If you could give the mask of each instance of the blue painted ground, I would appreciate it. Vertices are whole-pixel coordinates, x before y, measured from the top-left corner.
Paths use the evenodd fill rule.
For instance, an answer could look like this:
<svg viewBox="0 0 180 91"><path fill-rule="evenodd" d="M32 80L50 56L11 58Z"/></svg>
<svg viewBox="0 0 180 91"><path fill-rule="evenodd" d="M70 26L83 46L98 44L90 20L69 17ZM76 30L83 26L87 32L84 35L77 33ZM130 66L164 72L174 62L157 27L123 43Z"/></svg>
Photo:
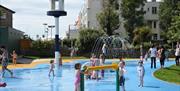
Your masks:
<svg viewBox="0 0 180 91"><path fill-rule="evenodd" d="M3 88L0 88L0 91L74 91L74 75L75 77L74 70L74 65L75 63L71 62L73 63L68 63L64 64L63 68L62 77L49 78L47 75L48 73L49 65L45 64L39 65L35 68L31 69L16 69L12 71L15 73L15 78L9 78L9 74L5 75L8 77L1 79L2 81L7 83L7 87ZM146 72L144 82L145 80L144 86L143 88L139 87L138 86L138 81L136 69L137 65L137 61L130 61L132 62L127 62L126 68L127 72L125 76L126 80L125 84L126 90L127 91L180 91L180 85L173 84L161 81L153 77L152 73L156 70L154 69L150 69L150 65L148 61L144 64ZM115 74L116 73L111 70L106 70L105 73L105 78L99 81L93 80L86 80L85 83L85 91L115 91L116 86L115 85ZM166 62L166 66L170 66L170 65L174 64L174 61L170 62ZM159 63L157 63L157 68L159 67ZM80 61L78 62L84 63L84 61Z"/></svg>

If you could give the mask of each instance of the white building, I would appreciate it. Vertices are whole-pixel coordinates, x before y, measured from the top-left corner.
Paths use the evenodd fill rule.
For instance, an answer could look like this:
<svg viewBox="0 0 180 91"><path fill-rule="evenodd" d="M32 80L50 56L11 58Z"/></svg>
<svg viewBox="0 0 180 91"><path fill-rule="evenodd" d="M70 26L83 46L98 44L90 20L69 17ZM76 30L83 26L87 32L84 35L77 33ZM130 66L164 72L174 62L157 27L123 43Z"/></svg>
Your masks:
<svg viewBox="0 0 180 91"><path fill-rule="evenodd" d="M95 29L99 28L99 24L97 20L97 14L102 10L103 6L102 7L103 0L85 0L85 2L81 11L80 12L79 16L80 20L80 27L86 28L90 28Z"/></svg>
<svg viewBox="0 0 180 91"><path fill-rule="evenodd" d="M97 29L99 28L99 24L97 20L97 14L101 12L99 11L102 11L103 7L103 0L85 0L84 6L83 7L81 11L80 10L79 19L79 24L78 26L82 28L88 28ZM153 0L151 1L147 1L149 2L145 3L144 9L146 12L144 16L144 19L146 23L151 27L149 28L152 28L153 35L152 38L154 40L158 40L162 39L160 37L160 29L161 31L159 24L159 19L158 14L160 2L155 1L157 0ZM123 19L120 13L120 17L119 17L121 24L120 28L114 32L121 32L121 35L123 31L123 35L125 34L126 36L125 28L123 27L124 23L123 25ZM121 3L121 0L119 0L119 3ZM121 10L120 11L121 13Z"/></svg>
<svg viewBox="0 0 180 91"><path fill-rule="evenodd" d="M69 25L69 29L67 33L66 34L69 40L70 39L77 39L79 36L79 32L77 28L77 26L73 25Z"/></svg>
<svg viewBox="0 0 180 91"><path fill-rule="evenodd" d="M160 27L160 23L158 14L159 10L160 2L156 2L156 0L151 1L153 2L147 2L144 7L144 9L146 12L144 16L144 19L147 24L152 30L153 33L152 40L160 40L161 39L160 36L160 31L161 31Z"/></svg>

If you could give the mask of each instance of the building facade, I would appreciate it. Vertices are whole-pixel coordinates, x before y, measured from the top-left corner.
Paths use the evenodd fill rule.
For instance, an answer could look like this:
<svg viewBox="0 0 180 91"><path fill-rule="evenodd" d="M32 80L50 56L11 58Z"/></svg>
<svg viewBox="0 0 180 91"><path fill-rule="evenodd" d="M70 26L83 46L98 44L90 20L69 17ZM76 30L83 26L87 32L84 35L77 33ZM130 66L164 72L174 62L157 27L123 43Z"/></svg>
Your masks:
<svg viewBox="0 0 180 91"><path fill-rule="evenodd" d="M76 25L69 25L69 28L67 33L66 34L67 38L70 39L77 39L79 36L79 32L77 31L79 31Z"/></svg>
<svg viewBox="0 0 180 91"><path fill-rule="evenodd" d="M153 40L161 40L160 34L161 30L160 27L160 23L158 14L159 10L160 2L156 2L156 0L151 1L153 2L149 2L145 3L144 9L146 12L144 16L144 19L146 23L151 29L153 34L152 39Z"/></svg>
<svg viewBox="0 0 180 91"><path fill-rule="evenodd" d="M83 28L88 28L95 29L99 28L99 24L97 20L97 14L100 13L101 10L102 12L103 6L102 7L103 0L85 0L85 2L82 9L79 14L80 22L80 27Z"/></svg>
<svg viewBox="0 0 180 91"><path fill-rule="evenodd" d="M9 51L15 50L19 51L20 49L20 40L23 36L24 32L21 31L14 28L13 27L13 15L15 12L1 5L0 6L0 13L1 11L0 20L0 45L2 45L6 46Z"/></svg>
<svg viewBox="0 0 180 91"><path fill-rule="evenodd" d="M103 0L85 0L84 6L83 7L79 14L79 19L78 23L79 28L86 28L97 29L99 28L99 24L97 20L97 14L101 12L103 8ZM160 2L155 1L157 0L151 0L153 1L149 1L145 3L144 9L146 12L144 16L144 22L148 24L147 25L151 28L153 33L152 40L161 40L160 36L160 32L161 30L159 24L159 19L158 14ZM122 19L121 14L120 12L119 18L120 22L121 20L121 25L119 29L114 32L116 32L122 34L126 36L127 35L127 31L126 33L123 22L123 17ZM121 5L121 0L119 0L119 5ZM121 10L119 10L120 11L121 13Z"/></svg>

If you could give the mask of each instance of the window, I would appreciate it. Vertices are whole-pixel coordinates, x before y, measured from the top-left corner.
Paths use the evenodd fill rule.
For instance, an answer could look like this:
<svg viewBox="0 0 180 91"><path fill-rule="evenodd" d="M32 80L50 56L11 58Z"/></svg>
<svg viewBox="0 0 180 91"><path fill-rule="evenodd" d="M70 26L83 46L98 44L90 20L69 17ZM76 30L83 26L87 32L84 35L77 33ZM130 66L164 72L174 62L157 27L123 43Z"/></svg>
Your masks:
<svg viewBox="0 0 180 91"><path fill-rule="evenodd" d="M149 8L147 8L147 11L149 11Z"/></svg>
<svg viewBox="0 0 180 91"><path fill-rule="evenodd" d="M2 11L2 16L1 14L0 19L6 19L6 13L3 13Z"/></svg>
<svg viewBox="0 0 180 91"><path fill-rule="evenodd" d="M157 40L157 34L154 34L153 36L153 40Z"/></svg>
<svg viewBox="0 0 180 91"><path fill-rule="evenodd" d="M154 28L158 27L156 25L156 21L154 21L153 24L153 28Z"/></svg>
<svg viewBox="0 0 180 91"><path fill-rule="evenodd" d="M152 14L157 14L157 7L152 7Z"/></svg>
<svg viewBox="0 0 180 91"><path fill-rule="evenodd" d="M150 28L152 28L152 21L148 20L150 21L147 21L147 23Z"/></svg>

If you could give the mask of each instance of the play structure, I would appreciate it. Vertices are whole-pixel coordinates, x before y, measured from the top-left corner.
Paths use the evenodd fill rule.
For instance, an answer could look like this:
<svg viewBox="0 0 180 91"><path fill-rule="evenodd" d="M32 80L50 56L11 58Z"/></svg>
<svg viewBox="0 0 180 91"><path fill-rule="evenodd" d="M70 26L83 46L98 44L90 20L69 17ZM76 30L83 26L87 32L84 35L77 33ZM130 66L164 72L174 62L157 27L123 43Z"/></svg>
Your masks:
<svg viewBox="0 0 180 91"><path fill-rule="evenodd" d="M116 70L116 91L120 91L119 88L119 68L117 64L111 64L111 65L97 66L87 66L86 69L83 69L81 75L80 87L81 91L85 91L84 88L84 73L85 75L88 71L97 70L110 69Z"/></svg>

